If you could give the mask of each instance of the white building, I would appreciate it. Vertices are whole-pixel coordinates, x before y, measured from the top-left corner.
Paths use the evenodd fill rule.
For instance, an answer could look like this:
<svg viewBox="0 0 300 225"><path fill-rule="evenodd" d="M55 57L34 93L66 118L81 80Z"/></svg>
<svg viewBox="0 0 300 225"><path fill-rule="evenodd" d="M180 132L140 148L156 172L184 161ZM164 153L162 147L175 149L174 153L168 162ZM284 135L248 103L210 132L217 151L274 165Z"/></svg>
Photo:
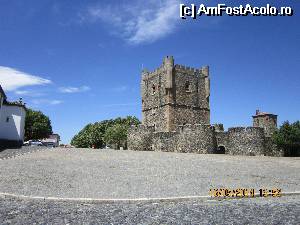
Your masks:
<svg viewBox="0 0 300 225"><path fill-rule="evenodd" d="M17 147L22 145L24 140L25 126L25 122L26 110L25 106L21 101L17 102L8 102L6 95L1 86L0 87L0 147Z"/></svg>

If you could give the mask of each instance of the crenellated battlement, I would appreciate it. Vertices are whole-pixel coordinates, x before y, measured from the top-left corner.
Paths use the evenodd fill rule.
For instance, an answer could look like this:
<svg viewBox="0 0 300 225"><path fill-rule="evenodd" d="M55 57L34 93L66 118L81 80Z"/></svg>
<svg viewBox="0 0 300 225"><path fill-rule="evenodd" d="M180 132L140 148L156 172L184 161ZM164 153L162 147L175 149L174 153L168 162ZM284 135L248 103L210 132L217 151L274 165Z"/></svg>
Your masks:
<svg viewBox="0 0 300 225"><path fill-rule="evenodd" d="M146 69L145 68L142 72L143 78L143 80L148 79L149 79L165 72L165 69L162 64L161 66L152 71L150 71Z"/></svg>
<svg viewBox="0 0 300 225"><path fill-rule="evenodd" d="M206 68L207 67L203 67L199 69L195 68L194 68L187 66L176 64L174 67L176 71L181 73L193 75L200 75L209 76L205 74ZM142 71L143 77L147 78L151 78L160 74L165 73L165 69L163 65L161 65L161 66L152 71L145 69Z"/></svg>
<svg viewBox="0 0 300 225"><path fill-rule="evenodd" d="M176 64L174 68L175 68L176 72L184 73L194 75L198 74L202 74L202 68L198 69L199 68L194 68L187 66Z"/></svg>
<svg viewBox="0 0 300 225"><path fill-rule="evenodd" d="M187 124L183 125L179 125L177 126L177 130L175 131L182 133L182 132L191 131L195 131L199 130L197 131L208 130L213 130L213 127L211 125L201 124Z"/></svg>
<svg viewBox="0 0 300 225"><path fill-rule="evenodd" d="M175 64L174 66L174 60L173 56L168 56L163 59L163 63L157 68L152 71L146 70L148 69L143 69L142 73L143 77L143 80L148 79L149 79L160 74L166 73L167 69L167 67L171 67L171 68L175 69L176 72L192 75L201 75L206 77L209 76L209 68L208 66L204 66L200 68L195 68L178 64Z"/></svg>
<svg viewBox="0 0 300 225"><path fill-rule="evenodd" d="M231 133L248 133L259 132L263 132L264 130L263 128L257 127L252 127L248 126L250 127L234 127L228 128L228 132Z"/></svg>
<svg viewBox="0 0 300 225"><path fill-rule="evenodd" d="M153 126L146 126L142 124L138 124L140 125L131 125L129 129L133 132L140 132L142 131L153 132L155 131L155 127Z"/></svg>
<svg viewBox="0 0 300 225"><path fill-rule="evenodd" d="M201 68L194 68L187 66L177 64L175 65L175 69L178 73L179 72L187 74L196 75L200 74L204 76L209 76L208 67L209 66L205 66Z"/></svg>

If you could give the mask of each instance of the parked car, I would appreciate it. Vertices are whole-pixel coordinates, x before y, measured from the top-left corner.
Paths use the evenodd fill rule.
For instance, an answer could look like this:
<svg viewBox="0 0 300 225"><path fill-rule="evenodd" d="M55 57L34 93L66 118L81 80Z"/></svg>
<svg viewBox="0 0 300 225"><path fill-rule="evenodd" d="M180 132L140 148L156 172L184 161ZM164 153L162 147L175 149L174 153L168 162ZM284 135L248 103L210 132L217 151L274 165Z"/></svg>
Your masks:
<svg viewBox="0 0 300 225"><path fill-rule="evenodd" d="M30 140L25 142L22 144L25 146L43 146L43 143L39 140Z"/></svg>
<svg viewBox="0 0 300 225"><path fill-rule="evenodd" d="M30 146L30 142L28 141L24 142L23 141L23 146Z"/></svg>

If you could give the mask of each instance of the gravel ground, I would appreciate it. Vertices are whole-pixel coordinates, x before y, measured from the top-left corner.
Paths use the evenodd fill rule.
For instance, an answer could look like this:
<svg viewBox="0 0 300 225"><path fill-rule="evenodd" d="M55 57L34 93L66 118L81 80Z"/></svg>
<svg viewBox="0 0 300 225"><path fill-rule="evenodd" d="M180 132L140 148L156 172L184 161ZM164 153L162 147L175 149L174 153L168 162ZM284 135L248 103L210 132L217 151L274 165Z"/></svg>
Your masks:
<svg viewBox="0 0 300 225"><path fill-rule="evenodd" d="M29 153L35 152L37 151L41 151L50 150L51 148L35 146L23 146L22 148L14 149L7 149L0 151L0 160L16 157L22 155Z"/></svg>
<svg viewBox="0 0 300 225"><path fill-rule="evenodd" d="M300 191L300 158L255 157L220 155L210 155L156 152L145 152L85 149L63 149L57 148L46 151L39 151L0 161L0 192L38 196L64 197L75 198L81 197L86 198L149 198L187 196L196 195L208 195L209 188L255 188L257 193L259 188L281 188L283 192Z"/></svg>
<svg viewBox="0 0 300 225"><path fill-rule="evenodd" d="M217 201L213 200L209 201L194 201L149 203L145 202L135 203L93 204L70 202L63 202L31 200L20 200L8 198L4 199L0 199L0 224L101 224L211 224L257 224L263 224L270 225L281 224L296 225L300 224L300 211L299 196L287 196L279 198L262 198L229 200Z"/></svg>
<svg viewBox="0 0 300 225"><path fill-rule="evenodd" d="M232 188L270 188L275 187L282 188L283 192L294 191L299 191L300 177L299 172L300 164L299 158L246 157L242 156L184 154L157 152L144 152L80 149L71 149L24 148L17 150L7 150L0 153L0 188L0 192L38 196L109 198L167 197L193 195L208 195L209 188L225 187ZM209 199L159 202L154 201L103 203L93 203L76 201L38 200L7 197L0 196L0 224L269 224L300 224L300 195L286 196L278 198L252 198L217 200L213 198Z"/></svg>

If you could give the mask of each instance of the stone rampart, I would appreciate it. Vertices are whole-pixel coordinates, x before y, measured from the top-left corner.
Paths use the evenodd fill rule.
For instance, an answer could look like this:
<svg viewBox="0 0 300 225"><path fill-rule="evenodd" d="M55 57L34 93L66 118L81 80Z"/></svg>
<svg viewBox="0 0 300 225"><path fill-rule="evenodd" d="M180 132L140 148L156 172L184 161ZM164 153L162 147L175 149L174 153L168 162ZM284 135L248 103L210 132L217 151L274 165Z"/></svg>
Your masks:
<svg viewBox="0 0 300 225"><path fill-rule="evenodd" d="M219 131L215 131L215 136L217 144L217 148L216 150L218 151L222 145L224 148L225 154L228 154L229 143L228 136L228 132Z"/></svg>
<svg viewBox="0 0 300 225"><path fill-rule="evenodd" d="M239 127L229 128L227 132L215 131L213 127L209 125L197 124L193 125L189 124L177 126L176 131L170 132L156 132L154 127L147 127L143 125L133 126L129 129L128 136L128 149L134 150L149 151L183 152L190 153L198 153L202 154L217 153L222 150L224 154L239 155L253 155L282 156L283 152L278 149L272 142L270 138L265 137L264 129L259 127Z"/></svg>
<svg viewBox="0 0 300 225"><path fill-rule="evenodd" d="M264 130L263 128L255 127L236 127L232 128L228 128L228 154L235 155L264 155L266 154L265 149L265 139Z"/></svg>
<svg viewBox="0 0 300 225"><path fill-rule="evenodd" d="M214 132L214 131L210 125L194 124L196 125L188 125L180 126L179 129L178 141L177 148L177 152L189 152L206 154L209 153L213 153L214 149L215 149L216 143Z"/></svg>
<svg viewBox="0 0 300 225"><path fill-rule="evenodd" d="M216 142L215 138L214 131L210 125L204 125L200 124L190 125L188 124L177 127L177 130L173 132L154 132L154 130L150 131L144 126L134 127L131 128L128 135L128 148L132 150L152 150L156 151L177 152L181 152L200 153L204 154L209 153L213 153L216 146Z"/></svg>
<svg viewBox="0 0 300 225"><path fill-rule="evenodd" d="M128 149L133 150L147 151L151 151L152 141L153 137L154 127L147 127L143 125L139 125L137 126L132 126L129 128L127 137Z"/></svg>

